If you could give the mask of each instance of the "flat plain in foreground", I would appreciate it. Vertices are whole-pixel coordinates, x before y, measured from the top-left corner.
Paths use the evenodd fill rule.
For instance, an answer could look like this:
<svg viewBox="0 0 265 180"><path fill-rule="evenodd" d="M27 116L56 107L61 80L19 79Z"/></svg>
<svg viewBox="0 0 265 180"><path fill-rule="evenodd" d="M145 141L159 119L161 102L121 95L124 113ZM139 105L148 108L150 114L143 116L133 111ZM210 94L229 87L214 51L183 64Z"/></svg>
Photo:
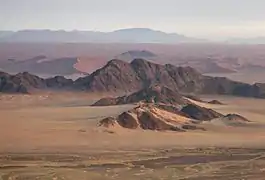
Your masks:
<svg viewBox="0 0 265 180"><path fill-rule="evenodd" d="M102 180L107 179L210 179L262 179L265 174L265 135L264 128L265 121L264 100L221 96L204 96L203 99L218 99L226 105L217 105L201 104L222 113L237 113L244 116L253 122L253 126L245 127L228 127L211 124L205 124L207 131L178 132L161 132L123 129L119 128L108 129L98 128L98 121L107 116L114 116L126 110L131 109L135 105L130 105L107 107L89 107L98 97L85 94L59 93L52 94L16 95L1 95L0 114L0 177L5 180L10 179L94 179Z"/></svg>

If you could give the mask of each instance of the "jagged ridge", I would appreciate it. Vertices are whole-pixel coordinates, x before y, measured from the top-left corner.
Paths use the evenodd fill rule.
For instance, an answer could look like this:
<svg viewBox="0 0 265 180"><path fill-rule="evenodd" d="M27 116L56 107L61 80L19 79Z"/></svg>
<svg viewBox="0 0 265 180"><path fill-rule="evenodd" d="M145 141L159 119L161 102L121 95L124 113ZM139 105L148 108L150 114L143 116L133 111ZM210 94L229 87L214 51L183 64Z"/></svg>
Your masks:
<svg viewBox="0 0 265 180"><path fill-rule="evenodd" d="M189 103L188 100L184 99L181 94L180 94L176 91L174 91L164 86L157 85L153 85L149 87L148 87L136 92L129 95L115 98L105 98L101 99L92 105L95 106L108 106L112 105L131 104L140 102L149 103L159 103L177 105L184 105Z"/></svg>
<svg viewBox="0 0 265 180"><path fill-rule="evenodd" d="M188 67L177 67L169 64L163 65L152 63L142 59L136 59L130 63L127 63L120 60L110 60L103 68L99 69L90 75L83 78L80 78L73 82L62 77L58 78L44 79L38 77L27 73L22 73L13 76L5 73L1 73L0 88L0 92L18 92L23 93L28 92L32 89L58 88L96 92L113 92L117 91L126 92L135 92L155 84L167 87L174 91L178 91L181 93L193 93L216 94L235 95L240 96L261 98L265 98L265 84L258 83L253 85L233 81L226 78L218 77L212 77L204 76L192 68Z"/></svg>
<svg viewBox="0 0 265 180"><path fill-rule="evenodd" d="M62 76L57 76L53 78L45 79L39 77L26 72L22 73L19 73L15 75L11 75L3 72L0 72L0 92L9 93L28 93L34 90L43 89L57 89L68 88L72 86L73 85L73 81L69 79L67 79Z"/></svg>
<svg viewBox="0 0 265 180"><path fill-rule="evenodd" d="M81 87L89 91L118 91L133 92L144 88L154 84L157 84L169 87L174 90L178 89L178 90L182 91L193 92L193 90L197 90L202 88L203 76L193 69L189 67L176 67L172 65L165 65L165 66L149 62L145 60L141 59L136 59L130 63L127 63L120 60L111 60L107 65L93 73L88 77L78 79L75 84L77 88Z"/></svg>

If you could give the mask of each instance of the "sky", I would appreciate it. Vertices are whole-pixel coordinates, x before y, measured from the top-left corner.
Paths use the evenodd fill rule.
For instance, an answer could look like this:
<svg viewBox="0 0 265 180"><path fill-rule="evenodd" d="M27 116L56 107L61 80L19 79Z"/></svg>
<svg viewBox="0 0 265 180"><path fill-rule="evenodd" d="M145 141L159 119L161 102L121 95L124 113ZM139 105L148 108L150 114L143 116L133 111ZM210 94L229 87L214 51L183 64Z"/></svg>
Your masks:
<svg viewBox="0 0 265 180"><path fill-rule="evenodd" d="M87 30L108 32L119 29L128 28L150 28L167 32L173 32L193 37L213 39L222 39L234 37L252 37L265 36L265 0L0 0L0 30L44 29L59 30Z"/></svg>

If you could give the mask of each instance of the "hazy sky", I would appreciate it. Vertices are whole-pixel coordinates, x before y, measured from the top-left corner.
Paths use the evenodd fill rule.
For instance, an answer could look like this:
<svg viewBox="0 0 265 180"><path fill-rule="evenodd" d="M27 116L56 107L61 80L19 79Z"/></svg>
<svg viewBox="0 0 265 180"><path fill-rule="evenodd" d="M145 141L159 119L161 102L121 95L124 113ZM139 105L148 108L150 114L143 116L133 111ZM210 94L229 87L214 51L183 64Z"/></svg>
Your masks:
<svg viewBox="0 0 265 180"><path fill-rule="evenodd" d="M57 29L74 30L72 29L86 30L111 31L117 29L132 27L144 27L151 28L168 32L176 32L190 36L217 39L229 37L246 37L265 36L265 0L0 0L0 30L40 29Z"/></svg>

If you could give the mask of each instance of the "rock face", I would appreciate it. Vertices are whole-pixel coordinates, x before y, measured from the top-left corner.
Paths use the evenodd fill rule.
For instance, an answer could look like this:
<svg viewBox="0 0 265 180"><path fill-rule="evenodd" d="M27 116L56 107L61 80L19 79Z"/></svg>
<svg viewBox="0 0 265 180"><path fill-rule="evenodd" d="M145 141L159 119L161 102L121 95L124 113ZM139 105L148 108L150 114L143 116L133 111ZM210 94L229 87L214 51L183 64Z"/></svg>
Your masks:
<svg viewBox="0 0 265 180"><path fill-rule="evenodd" d="M106 118L100 121L100 122L99 126L106 127L107 128L111 128L109 127L115 126L116 122L115 118L111 117L107 117L109 118Z"/></svg>
<svg viewBox="0 0 265 180"><path fill-rule="evenodd" d="M196 91L202 89L203 76L193 69L188 67L176 67L172 65L165 65L165 66L149 62L145 60L141 59L136 59L130 63L125 62L120 60L111 60L107 65L93 73L87 77L78 79L75 83L75 87L81 89L79 88L89 91L117 91L134 92L141 89L148 87L154 84L157 84L168 87L173 90L177 90L190 92Z"/></svg>
<svg viewBox="0 0 265 180"><path fill-rule="evenodd" d="M196 130L201 130L205 131L208 126L203 125L208 124L221 126L246 127L250 121L247 119L237 114L231 114L223 115L211 109L204 108L193 104L190 104L183 108L180 108L172 105L160 104L146 104L144 103L136 107L131 110L124 112L116 117L109 117L104 119L99 122L99 126L107 128L116 127L121 127L127 129L135 130L137 129L144 130L167 131L176 131L180 132Z"/></svg>
<svg viewBox="0 0 265 180"><path fill-rule="evenodd" d="M224 104L217 100L213 100L208 102L210 104L220 105L222 105Z"/></svg>
<svg viewBox="0 0 265 180"><path fill-rule="evenodd" d="M173 106L174 111L168 111L162 108L157 104L143 104L127 112L121 114L115 118L112 117L106 118L100 121L99 126L107 127L111 127L115 125L115 123L124 128L131 129L155 130L158 131L174 131L199 130L204 130L199 125L199 124L195 122L182 113Z"/></svg>
<svg viewBox="0 0 265 180"><path fill-rule="evenodd" d="M247 97L265 98L265 84L259 83L252 85L244 83L232 81L226 78L222 77L205 77L204 80L204 87L202 91L203 93L208 94L214 94L233 95Z"/></svg>
<svg viewBox="0 0 265 180"><path fill-rule="evenodd" d="M49 79L43 79L28 73L20 73L15 76L4 73L0 73L1 79L1 92L27 92L33 89L43 89L47 88L54 89L71 89L79 91L98 92L134 92L154 85L165 86L173 91L177 91L181 93L210 94L217 94L232 95L248 97L265 98L265 84L258 83L253 85L232 81L226 78L218 77L213 78L213 77L204 76L192 68L188 67L178 67L171 65L161 65L149 62L142 59L136 59L129 63L119 60L111 60L104 67L85 77L80 78L73 82L62 77L57 77Z"/></svg>
<svg viewBox="0 0 265 180"><path fill-rule="evenodd" d="M244 117L240 115L236 114L229 114L225 116L223 116L223 117L212 120L210 123L214 125L230 126L237 127L244 127L248 126L251 121L250 121Z"/></svg>
<svg viewBox="0 0 265 180"><path fill-rule="evenodd" d="M140 79L136 76L135 72L129 63L124 62L119 60L110 60L107 65L91 74L91 75L86 77L77 79L75 82L75 87L76 89L80 89L88 91L99 91L103 92L116 91L123 91L128 92L137 90L141 89L142 85Z"/></svg>
<svg viewBox="0 0 265 180"><path fill-rule="evenodd" d="M181 113L182 112L186 114L190 116L189 117L196 120L205 121L209 121L213 119L223 117L223 115L211 109L204 108L194 104L189 104L181 109Z"/></svg>
<svg viewBox="0 0 265 180"><path fill-rule="evenodd" d="M217 100L206 101L201 99L198 97L194 95L184 95L185 97L191 100L193 100L199 102L212 104L219 105L223 105L223 103Z"/></svg>
<svg viewBox="0 0 265 180"><path fill-rule="evenodd" d="M140 114L138 120L139 118L139 123L141 128L145 130L156 130L160 131L165 130L178 131L182 130L176 126L173 125L165 122L163 118L158 117L152 113L147 111L145 111Z"/></svg>
<svg viewBox="0 0 265 180"><path fill-rule="evenodd" d="M72 80L65 79L64 77L56 77L48 79L44 79L26 72L22 73L19 73L15 75L11 75L6 73L0 72L0 92L9 93L28 93L32 91L32 90L47 89L60 89L66 87L70 87L74 84Z"/></svg>
<svg viewBox="0 0 265 180"><path fill-rule="evenodd" d="M65 77L61 76L54 76L56 77L50 78L45 80L46 82L47 87L56 88L70 88L72 86L74 81L70 79L66 79Z"/></svg>
<svg viewBox="0 0 265 180"><path fill-rule="evenodd" d="M125 112L118 116L118 124L125 128L132 129L137 129L140 125L140 123L138 119L138 114L137 114L138 109L137 108L133 110L135 111L133 112Z"/></svg>
<svg viewBox="0 0 265 180"><path fill-rule="evenodd" d="M115 98L109 97L105 97L107 98L103 98L99 100L93 104L91 105L94 106L111 106L123 104L127 104L126 103L122 103L121 101L118 100L122 98L122 97Z"/></svg>
<svg viewBox="0 0 265 180"><path fill-rule="evenodd" d="M154 85L147 88L145 88L130 95L116 98L104 98L92 105L95 106L107 106L112 105L129 104L141 102L150 103L159 103L177 105L184 105L188 103L188 100L184 99L177 91L177 90L174 91L164 86Z"/></svg>
<svg viewBox="0 0 265 180"><path fill-rule="evenodd" d="M111 60L107 65L91 74L91 75L77 80L74 84L76 89L80 89L88 91L96 91L107 92L111 91L134 92L156 84L167 87L173 90L177 90L182 93L209 94L216 94L231 95L252 97L261 98L265 98L265 84L257 84L251 85L244 83L234 81L221 77L212 77L204 76L192 68L188 67L177 67L169 64L163 65L156 64L142 59L136 59L129 63L119 60Z"/></svg>
<svg viewBox="0 0 265 180"><path fill-rule="evenodd" d="M224 117L224 118L230 121L239 121L246 122L250 122L248 119L240 115L236 114L229 114L225 116Z"/></svg>
<svg viewBox="0 0 265 180"><path fill-rule="evenodd" d="M183 95L187 98L198 102L205 102L203 100L198 97L194 95Z"/></svg>
<svg viewBox="0 0 265 180"><path fill-rule="evenodd" d="M13 93L28 93L30 88L34 88L38 89L41 88L45 88L46 84L45 85L45 80L36 76L32 75L28 73L20 73L15 75L11 75L6 73L0 73L0 92Z"/></svg>

